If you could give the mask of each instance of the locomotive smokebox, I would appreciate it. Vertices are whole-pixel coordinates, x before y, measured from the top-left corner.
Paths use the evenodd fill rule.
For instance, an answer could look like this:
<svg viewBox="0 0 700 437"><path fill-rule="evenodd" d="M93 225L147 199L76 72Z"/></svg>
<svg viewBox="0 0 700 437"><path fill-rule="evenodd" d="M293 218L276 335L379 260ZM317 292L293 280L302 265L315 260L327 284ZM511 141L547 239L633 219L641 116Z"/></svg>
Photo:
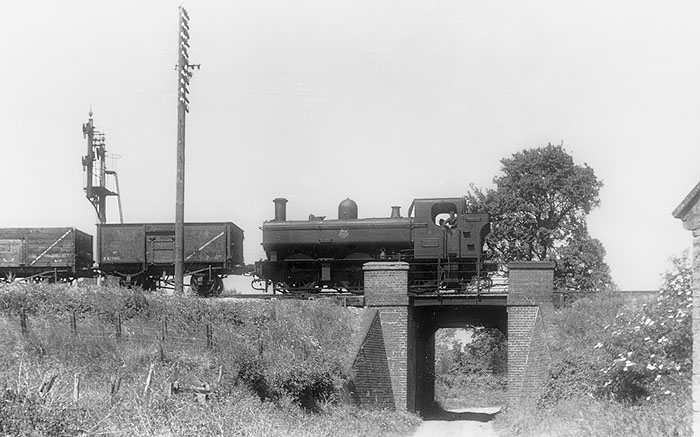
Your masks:
<svg viewBox="0 0 700 437"><path fill-rule="evenodd" d="M347 198L339 204L338 211L338 219L344 220L353 219L358 219L358 208L356 202L355 202L349 198Z"/></svg>
<svg viewBox="0 0 700 437"><path fill-rule="evenodd" d="M273 201L275 205L275 217L274 221L286 221L286 204L288 200L284 198L275 198Z"/></svg>
<svg viewBox="0 0 700 437"><path fill-rule="evenodd" d="M390 218L401 218L400 209L402 207L398 206L391 206L392 209Z"/></svg>

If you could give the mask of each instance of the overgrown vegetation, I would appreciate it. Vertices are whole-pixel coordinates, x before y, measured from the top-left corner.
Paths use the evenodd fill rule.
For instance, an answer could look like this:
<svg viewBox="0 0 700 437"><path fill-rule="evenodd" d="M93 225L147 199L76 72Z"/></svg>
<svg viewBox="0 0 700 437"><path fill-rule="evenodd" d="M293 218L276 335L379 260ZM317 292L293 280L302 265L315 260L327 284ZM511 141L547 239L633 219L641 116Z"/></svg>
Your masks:
<svg viewBox="0 0 700 437"><path fill-rule="evenodd" d="M691 409L692 339L691 330L692 274L689 253L672 259L670 268L664 276L658 298L645 304L631 305L616 292L601 292L579 300L568 307L555 312L553 322L555 336L551 338L550 350L554 360L545 392L540 400L536 420L530 415L522 417L507 416L499 421L499 426L516 434L544 436L558 435L575 436L602 435L634 436L641 435L691 435Z"/></svg>
<svg viewBox="0 0 700 437"><path fill-rule="evenodd" d="M6 352L0 356L0 434L69 435L95 434L118 435L306 435L406 435L419 421L409 414L363 410L341 402L343 386L348 377L352 334L358 315L327 301L236 301L224 303L194 298L164 297L127 289L37 284L14 284L0 286L0 349ZM200 387L205 383L212 389L208 402L197 403L191 395L169 396L168 389L175 380L183 386ZM80 385L79 402L73 400L73 384L79 374ZM40 388L55 375L55 385L46 392ZM20 319L25 314L28 332L22 334Z"/></svg>
<svg viewBox="0 0 700 437"><path fill-rule="evenodd" d="M504 407L507 384L507 342L504 334L496 328L470 327L466 329L441 329L436 334L436 354L435 381L436 399L443 408L450 409L469 407ZM455 333L460 331L468 335L469 339L455 337Z"/></svg>

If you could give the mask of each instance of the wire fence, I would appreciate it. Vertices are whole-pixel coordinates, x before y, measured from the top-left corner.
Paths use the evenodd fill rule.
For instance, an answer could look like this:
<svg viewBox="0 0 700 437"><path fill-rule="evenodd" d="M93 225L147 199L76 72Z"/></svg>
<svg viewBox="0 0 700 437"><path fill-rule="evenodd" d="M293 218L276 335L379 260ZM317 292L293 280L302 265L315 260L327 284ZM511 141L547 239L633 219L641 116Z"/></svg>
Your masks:
<svg viewBox="0 0 700 437"><path fill-rule="evenodd" d="M58 336L80 339L90 339L125 343L152 344L164 346L178 346L198 349L203 348L211 349L217 341L232 336L231 328L207 322L202 323L194 327L165 319L160 320L124 319L120 316L106 318L98 321L94 316L84 317L74 311L66 314L43 316L31 315L23 312L16 316L5 316L5 334L12 334L8 330L25 337L50 338Z"/></svg>
<svg viewBox="0 0 700 437"><path fill-rule="evenodd" d="M112 320L97 320L95 316L82 317L77 311L62 314L36 315L22 312L18 315L0 315L0 343L7 345L22 340L46 347L69 347L75 345L95 344L98 350L106 345L108 349L134 346L139 350L145 350L152 357L147 375L141 375L138 396L148 397L154 389L165 390L166 396L182 393L194 395L198 401L207 400L213 386L209 384L187 385L176 379L162 380L168 372L162 365L166 353L191 356L209 352L218 344L244 340L240 333L235 333L233 327L204 323L196 328L186 328L178 321L133 319L125 320L118 316ZM24 386L44 397L51 393L77 402L108 395L113 399L120 390L125 375L116 373L105 380L96 381L94 375L88 379L79 372L66 374L65 369L50 369L41 374L35 374L37 370L25 365L20 359L17 374L17 390ZM214 370L219 375L210 375L208 379L217 387L221 382L225 365L219 362ZM160 374L156 383L154 371Z"/></svg>

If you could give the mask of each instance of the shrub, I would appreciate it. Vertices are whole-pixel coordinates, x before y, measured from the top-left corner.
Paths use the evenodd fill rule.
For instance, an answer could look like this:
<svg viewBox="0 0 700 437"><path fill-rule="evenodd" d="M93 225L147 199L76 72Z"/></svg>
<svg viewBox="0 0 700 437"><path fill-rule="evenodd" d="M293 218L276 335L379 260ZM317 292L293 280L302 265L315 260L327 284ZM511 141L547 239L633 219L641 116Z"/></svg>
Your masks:
<svg viewBox="0 0 700 437"><path fill-rule="evenodd" d="M557 334L551 344L555 359L541 404L550 405L568 397L585 395L632 404L685 392L684 388L690 384L692 344L690 314L692 291L689 257L687 253L671 259L671 268L664 276L660 294L655 302L638 307L627 305L615 292L604 292L579 300L569 307L555 313L553 320Z"/></svg>
<svg viewBox="0 0 700 437"><path fill-rule="evenodd" d="M677 393L690 384L692 368L692 337L690 312L692 305L692 271L690 265L689 252L672 259L672 267L664 276L660 294L656 302L644 306L638 311L617 314L614 324L605 328L606 337L593 347L605 350L611 358L601 372L606 376L602 387L598 387L597 393L618 400L635 403L643 399L649 400L653 397L667 396Z"/></svg>
<svg viewBox="0 0 700 437"><path fill-rule="evenodd" d="M251 323L247 324L246 344L238 357L239 376L262 399L278 400L286 397L310 410L317 410L317 404L337 399L347 378L346 367L351 352L349 348L352 329L347 310L326 302L272 302L263 310L252 317Z"/></svg>

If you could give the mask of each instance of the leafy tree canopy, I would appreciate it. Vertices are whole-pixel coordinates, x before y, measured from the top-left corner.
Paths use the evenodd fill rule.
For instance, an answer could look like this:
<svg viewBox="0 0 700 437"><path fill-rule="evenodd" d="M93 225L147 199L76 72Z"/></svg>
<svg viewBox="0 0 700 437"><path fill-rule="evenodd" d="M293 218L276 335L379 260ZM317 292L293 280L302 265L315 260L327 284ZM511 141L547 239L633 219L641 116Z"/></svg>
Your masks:
<svg viewBox="0 0 700 437"><path fill-rule="evenodd" d="M480 189L472 186L467 198L469 209L474 212L488 212L491 216L491 232L485 241L491 259L503 266L512 261L555 261L555 287L560 289L593 290L613 286L609 268L604 261L605 250L601 242L588 234L586 219L591 210L599 205L599 193L602 183L588 165L577 165L561 145L555 146L550 144L545 147L524 150L501 160L503 174L494 178L496 189Z"/></svg>

